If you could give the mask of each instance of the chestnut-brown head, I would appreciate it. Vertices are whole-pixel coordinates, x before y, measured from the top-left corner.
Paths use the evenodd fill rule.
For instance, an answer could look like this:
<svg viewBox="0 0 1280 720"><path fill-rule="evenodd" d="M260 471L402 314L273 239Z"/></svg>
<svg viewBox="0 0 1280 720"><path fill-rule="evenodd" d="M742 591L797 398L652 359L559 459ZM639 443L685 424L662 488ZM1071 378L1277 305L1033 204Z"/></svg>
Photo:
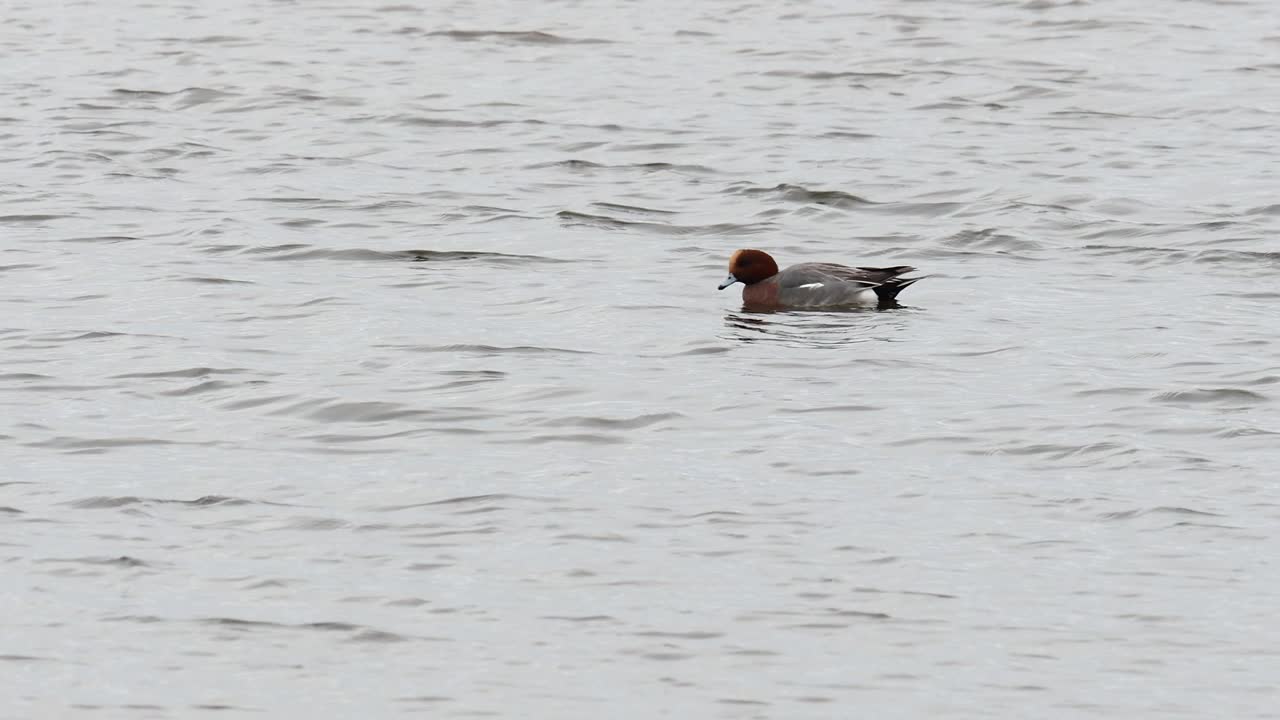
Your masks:
<svg viewBox="0 0 1280 720"><path fill-rule="evenodd" d="M779 269L773 258L765 252L754 249L739 249L732 254L729 261L729 275L718 288L722 290L737 282L749 285L765 280L777 274Z"/></svg>

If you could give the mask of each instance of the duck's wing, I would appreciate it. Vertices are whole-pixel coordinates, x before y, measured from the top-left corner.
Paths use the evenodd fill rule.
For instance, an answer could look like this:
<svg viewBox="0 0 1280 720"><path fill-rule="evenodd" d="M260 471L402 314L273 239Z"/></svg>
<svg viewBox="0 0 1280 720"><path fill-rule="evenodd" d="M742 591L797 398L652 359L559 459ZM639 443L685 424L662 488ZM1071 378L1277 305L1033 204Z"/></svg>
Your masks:
<svg viewBox="0 0 1280 720"><path fill-rule="evenodd" d="M824 263L812 263L807 265L818 269L822 272L843 280L869 282L879 285L890 281L899 276L915 270L913 266L875 267L850 267L836 264Z"/></svg>
<svg viewBox="0 0 1280 720"><path fill-rule="evenodd" d="M915 279L900 279L900 275L915 270L910 266L899 266L883 268L863 267L852 267L827 263L806 263L792 266L779 273L780 296L787 304L815 306L865 302L868 297L890 300ZM874 296L867 294L868 290L876 292Z"/></svg>
<svg viewBox="0 0 1280 720"><path fill-rule="evenodd" d="M857 269L838 265L818 263L806 263L789 267L778 274L779 300L786 305L799 307L826 306L856 303L864 300L867 293L882 284L870 275L859 273Z"/></svg>
<svg viewBox="0 0 1280 720"><path fill-rule="evenodd" d="M861 273L857 269L839 265L823 263L804 263L788 267L777 274L780 287L797 287L807 284L851 281L867 284L872 287L878 283L865 274Z"/></svg>

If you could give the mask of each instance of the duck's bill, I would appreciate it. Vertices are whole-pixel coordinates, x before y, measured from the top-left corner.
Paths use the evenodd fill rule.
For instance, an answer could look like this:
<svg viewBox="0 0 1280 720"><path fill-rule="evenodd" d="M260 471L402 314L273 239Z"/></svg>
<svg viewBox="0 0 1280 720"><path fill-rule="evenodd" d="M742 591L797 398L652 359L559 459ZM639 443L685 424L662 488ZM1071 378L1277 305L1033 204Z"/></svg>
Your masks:
<svg viewBox="0 0 1280 720"><path fill-rule="evenodd" d="M722 290L739 281L733 274L729 274L727 277L718 287L719 290Z"/></svg>

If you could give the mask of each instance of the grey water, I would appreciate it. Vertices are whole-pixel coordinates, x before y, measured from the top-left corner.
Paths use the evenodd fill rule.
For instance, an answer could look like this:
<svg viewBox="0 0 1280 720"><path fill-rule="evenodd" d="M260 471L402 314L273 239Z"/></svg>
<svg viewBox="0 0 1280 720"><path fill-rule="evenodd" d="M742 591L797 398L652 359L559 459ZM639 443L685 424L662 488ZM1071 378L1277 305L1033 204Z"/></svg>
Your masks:
<svg viewBox="0 0 1280 720"><path fill-rule="evenodd" d="M0 42L0 718L394 717L647 718L1280 718L1276 609L1280 604L1280 321L1280 14L1270 0L648 1L151 3L11 0ZM767 250L781 261L916 266L925 276L893 308L846 312L747 312L736 288L717 293L729 253L743 246Z"/></svg>

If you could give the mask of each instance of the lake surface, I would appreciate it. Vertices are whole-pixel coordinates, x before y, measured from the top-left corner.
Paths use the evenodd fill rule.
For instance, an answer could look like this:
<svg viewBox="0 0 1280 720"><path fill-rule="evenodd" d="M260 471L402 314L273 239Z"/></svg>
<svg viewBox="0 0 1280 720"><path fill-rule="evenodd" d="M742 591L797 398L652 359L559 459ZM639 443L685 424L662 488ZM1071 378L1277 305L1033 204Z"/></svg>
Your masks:
<svg viewBox="0 0 1280 720"><path fill-rule="evenodd" d="M1280 16L1271 0L867 2L425 2L15 3L5 4L0 122L0 680L5 718L391 717L654 718L1278 718L1280 558ZM903 293L899 308L844 312L745 312L736 288L717 293L730 252L756 246L788 263L911 264L928 277Z"/></svg>

